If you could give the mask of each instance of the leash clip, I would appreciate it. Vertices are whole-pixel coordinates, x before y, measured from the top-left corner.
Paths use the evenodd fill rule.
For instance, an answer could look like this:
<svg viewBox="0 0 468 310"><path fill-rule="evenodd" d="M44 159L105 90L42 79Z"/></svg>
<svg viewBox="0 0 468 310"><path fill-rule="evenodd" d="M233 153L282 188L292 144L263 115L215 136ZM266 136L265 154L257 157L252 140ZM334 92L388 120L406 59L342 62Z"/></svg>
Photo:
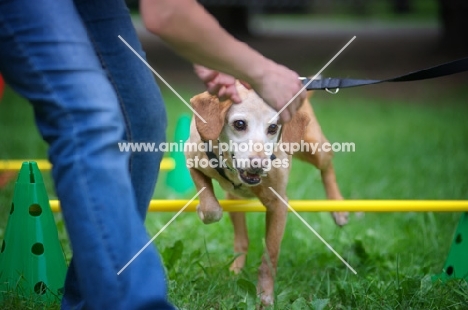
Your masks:
<svg viewBox="0 0 468 310"><path fill-rule="evenodd" d="M338 93L339 92L339 88L336 88L334 92L330 90L327 88L325 88L325 92L326 91L331 94L334 95Z"/></svg>

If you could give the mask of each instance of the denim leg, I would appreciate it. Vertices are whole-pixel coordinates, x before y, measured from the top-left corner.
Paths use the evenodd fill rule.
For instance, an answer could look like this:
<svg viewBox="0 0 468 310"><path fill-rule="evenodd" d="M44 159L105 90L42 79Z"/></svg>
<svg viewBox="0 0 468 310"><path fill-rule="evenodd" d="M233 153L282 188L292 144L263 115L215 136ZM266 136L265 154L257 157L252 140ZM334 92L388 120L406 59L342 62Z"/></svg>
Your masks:
<svg viewBox="0 0 468 310"><path fill-rule="evenodd" d="M76 7L85 25L100 61L116 91L126 124L125 140L132 142L152 142L159 144L165 140L165 132L167 124L165 108L159 89L149 69L123 43L117 36L121 35L144 59L145 56L130 18L129 12L124 2L120 0L93 1L87 0L75 0ZM130 158L130 173L140 216L144 219L146 215L149 202L152 196L159 169L162 153L131 153ZM79 303L81 298L79 290L76 284L76 275L74 267L74 260L72 260L67 274L67 285L68 293L65 300L72 305Z"/></svg>
<svg viewBox="0 0 468 310"><path fill-rule="evenodd" d="M33 104L37 125L43 137L49 144L49 157L53 165L52 172L74 255L73 266L80 293L85 303L69 305L94 309L173 309L166 301L165 277L155 247L149 246L118 276L117 272L149 241L138 209L129 171L129 154L119 152L117 144L124 137L125 124L116 94L96 54L76 8L70 0L37 0L33 2L25 0L0 1L0 70L9 84Z"/></svg>
<svg viewBox="0 0 468 310"><path fill-rule="evenodd" d="M132 23L129 12L124 0L74 0L76 7L84 22L100 61L116 91L126 124L126 140L133 142L151 142L157 145L165 141L165 135L167 123L165 106L159 89L151 72L146 66L118 37L119 35L135 49L142 58L146 58ZM136 196L138 210L143 219L146 215L149 202L152 197L159 170L159 166L163 155L161 152L149 153L142 152L130 154L130 171L133 185Z"/></svg>

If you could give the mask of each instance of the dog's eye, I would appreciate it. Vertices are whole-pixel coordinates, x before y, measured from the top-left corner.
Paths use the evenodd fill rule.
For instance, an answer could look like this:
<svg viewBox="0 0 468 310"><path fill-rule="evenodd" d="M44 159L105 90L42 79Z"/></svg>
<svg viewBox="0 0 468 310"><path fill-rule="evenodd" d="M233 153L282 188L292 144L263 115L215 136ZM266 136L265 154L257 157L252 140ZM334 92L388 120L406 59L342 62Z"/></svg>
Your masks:
<svg viewBox="0 0 468 310"><path fill-rule="evenodd" d="M278 125L274 124L271 124L268 128L268 134L276 134L276 133L278 129Z"/></svg>
<svg viewBox="0 0 468 310"><path fill-rule="evenodd" d="M245 121L241 120L237 120L233 122L233 125L236 130L241 131L246 129L247 125Z"/></svg>

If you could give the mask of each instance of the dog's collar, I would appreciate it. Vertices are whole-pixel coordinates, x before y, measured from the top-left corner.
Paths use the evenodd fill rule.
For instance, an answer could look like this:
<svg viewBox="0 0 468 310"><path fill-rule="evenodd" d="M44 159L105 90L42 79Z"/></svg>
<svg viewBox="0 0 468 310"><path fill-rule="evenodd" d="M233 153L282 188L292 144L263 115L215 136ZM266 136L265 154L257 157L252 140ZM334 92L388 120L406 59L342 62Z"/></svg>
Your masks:
<svg viewBox="0 0 468 310"><path fill-rule="evenodd" d="M209 145L209 141L201 140L204 142L205 146L205 152L209 160L215 159L218 163L214 168L218 173L220 175L225 179L231 183L233 185L234 189L238 189L242 186L242 182L236 185L231 179L229 179L225 172L225 169L221 167L220 161L222 160L222 154L220 149L219 152L219 157L212 151ZM229 170L233 172L237 170L236 169L226 164L226 166ZM276 154L275 156L273 152L270 156L270 160L275 160L276 158ZM219 147L219 139L218 141L218 149ZM280 130L280 134L281 136L281 132Z"/></svg>
<svg viewBox="0 0 468 310"><path fill-rule="evenodd" d="M205 147L206 151L205 152L209 160L215 159L218 163L214 168L218 173L221 176L232 184L235 190L240 188L242 185L242 183L237 184L237 185L232 181L227 176L224 169L220 166L222 166L220 162L222 158L221 149L220 152L219 157L212 151L208 144L209 144L208 141L202 141L205 143ZM226 165L229 170L234 171L237 169L230 167ZM219 139L218 141L218 149L219 147Z"/></svg>

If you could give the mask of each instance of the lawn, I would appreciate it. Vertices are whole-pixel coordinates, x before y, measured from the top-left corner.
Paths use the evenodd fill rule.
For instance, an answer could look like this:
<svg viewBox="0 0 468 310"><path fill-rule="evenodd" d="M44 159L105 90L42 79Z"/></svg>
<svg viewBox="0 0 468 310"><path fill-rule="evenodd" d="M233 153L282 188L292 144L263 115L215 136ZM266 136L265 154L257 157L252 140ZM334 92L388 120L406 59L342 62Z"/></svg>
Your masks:
<svg viewBox="0 0 468 310"><path fill-rule="evenodd" d="M340 229L335 226L328 213L304 213L300 214L358 271L357 276L350 272L294 215L290 213L281 252L276 283L276 309L468 309L468 286L465 281L431 282L431 275L441 272L461 213L408 213L366 213L362 218L353 214L348 225ZM468 91L462 87L450 93L449 102L440 102L440 96L425 95L418 99L371 97L358 90L343 91L333 97L324 92L314 97L314 109L329 140L333 142L355 142L355 153L339 153L334 157L337 176L343 195L348 199L468 199L468 166L466 162L468 151L468 124L465 119L468 114ZM227 214L219 223L206 226L192 213L183 213L155 241L167 268L169 299L181 309L253 309L256 302L255 285L264 242L264 214L252 213L247 216L251 243L245 270L238 277L229 273L228 266L235 256L232 249L232 230ZM33 158L45 158L47 148L36 133L30 107L8 89L0 106L0 159ZM288 189L289 199L324 199L319 173L311 167L295 161ZM170 123L167 138L172 139L177 118L181 111L189 112L179 100L164 89ZM14 185L12 181L0 191L0 239L5 228ZM171 213L150 213L147 219L147 230L153 236L175 214ZM2 309L42 309L44 305L35 305L21 300L13 293ZM161 173L154 198L175 197L165 185L166 173ZM71 253L61 218L57 213L56 218L61 241L68 259ZM51 199L55 195L49 173L43 172ZM188 92L182 93L186 99L194 94ZM190 198L194 191L178 198ZM183 85L174 85L177 90Z"/></svg>

